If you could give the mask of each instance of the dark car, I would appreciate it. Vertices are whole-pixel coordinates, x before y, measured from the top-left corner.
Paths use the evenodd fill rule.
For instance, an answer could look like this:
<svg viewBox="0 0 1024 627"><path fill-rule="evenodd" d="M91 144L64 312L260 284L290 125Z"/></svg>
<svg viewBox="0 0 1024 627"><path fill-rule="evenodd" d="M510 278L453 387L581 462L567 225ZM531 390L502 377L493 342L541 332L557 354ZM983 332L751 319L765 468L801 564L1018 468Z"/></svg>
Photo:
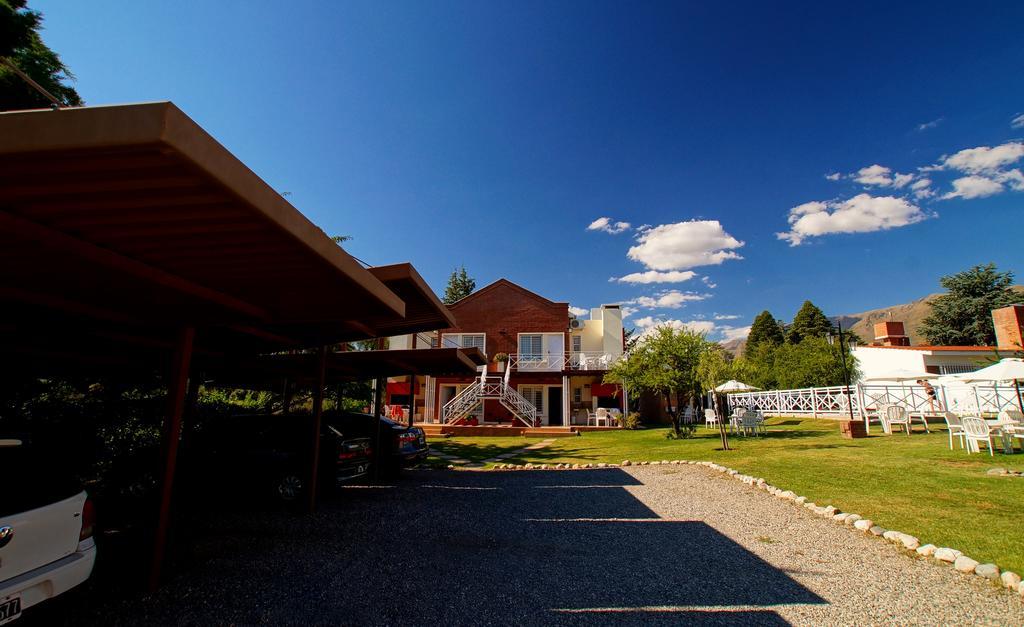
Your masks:
<svg viewBox="0 0 1024 627"><path fill-rule="evenodd" d="M367 438L374 444L379 433L380 444L373 456L374 463L379 463L381 469L388 471L395 471L401 468L413 467L425 461L429 451L424 431L418 427L410 427L382 417L377 421L373 415L353 412L330 412L324 414L324 423L343 432L347 432Z"/></svg>
<svg viewBox="0 0 1024 627"><path fill-rule="evenodd" d="M204 486L251 492L285 502L295 501L304 495L308 486L311 450L311 418L307 416L257 415L211 418L206 421L186 449L185 460L192 480ZM324 489L367 474L373 461L371 440L351 430L322 423L318 483Z"/></svg>

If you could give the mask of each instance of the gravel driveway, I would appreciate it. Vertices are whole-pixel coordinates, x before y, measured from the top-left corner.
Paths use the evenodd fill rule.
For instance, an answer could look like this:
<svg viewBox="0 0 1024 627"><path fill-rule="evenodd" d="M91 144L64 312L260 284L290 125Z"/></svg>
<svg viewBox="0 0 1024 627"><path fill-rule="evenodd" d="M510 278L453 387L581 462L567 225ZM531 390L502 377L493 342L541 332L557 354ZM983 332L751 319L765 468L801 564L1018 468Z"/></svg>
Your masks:
<svg viewBox="0 0 1024 627"><path fill-rule="evenodd" d="M903 554L890 543L865 537L738 482L694 465L567 471L497 472L416 471L390 486L348 488L312 516L280 514L219 515L198 530L186 553L179 554L175 577L156 596L98 606L96 596L68 622L174 624L280 623L335 624L770 624L1023 624L1022 600L981 581Z"/></svg>

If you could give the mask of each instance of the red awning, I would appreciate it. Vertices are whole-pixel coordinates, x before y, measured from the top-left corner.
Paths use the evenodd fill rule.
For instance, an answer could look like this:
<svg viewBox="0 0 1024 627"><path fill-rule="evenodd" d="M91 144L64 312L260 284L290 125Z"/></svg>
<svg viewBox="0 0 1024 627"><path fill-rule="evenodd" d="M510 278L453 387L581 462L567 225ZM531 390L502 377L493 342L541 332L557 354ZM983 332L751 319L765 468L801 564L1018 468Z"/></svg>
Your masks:
<svg viewBox="0 0 1024 627"><path fill-rule="evenodd" d="M408 395L410 389L409 382L405 381L399 381L395 382L387 382L387 392L391 395Z"/></svg>
<svg viewBox="0 0 1024 627"><path fill-rule="evenodd" d="M620 386L616 384L605 384L593 384L591 387L591 394L594 396L617 396L620 392Z"/></svg>

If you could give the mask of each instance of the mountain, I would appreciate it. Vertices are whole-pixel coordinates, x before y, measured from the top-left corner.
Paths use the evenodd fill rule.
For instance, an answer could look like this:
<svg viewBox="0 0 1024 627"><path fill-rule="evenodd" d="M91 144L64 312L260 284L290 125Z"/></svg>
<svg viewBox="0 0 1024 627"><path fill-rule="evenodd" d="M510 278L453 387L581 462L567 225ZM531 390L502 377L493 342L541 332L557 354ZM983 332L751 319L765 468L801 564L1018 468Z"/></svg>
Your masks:
<svg viewBox="0 0 1024 627"><path fill-rule="evenodd" d="M878 322L889 320L904 322L905 328L912 345L923 344L924 340L919 333L918 328L922 320L930 314L931 310L930 301L940 295L939 293L926 296L908 303L894 305L853 314L847 314L832 318L833 321L840 320L844 329L854 331L865 344L874 341L874 334L873 325ZM722 347L736 355L741 355L746 343L745 338L722 343ZM1017 285L1010 288L1024 296L1024 285Z"/></svg>
<svg viewBox="0 0 1024 627"><path fill-rule="evenodd" d="M888 320L904 322L906 332L910 338L911 346L925 343L924 339L919 332L919 325L931 312L930 301L942 294L932 294L911 302L867 311L859 313L840 316L844 329L850 329L860 337L867 344L874 340L873 324ZM1010 288L1024 296L1024 286L1016 285Z"/></svg>

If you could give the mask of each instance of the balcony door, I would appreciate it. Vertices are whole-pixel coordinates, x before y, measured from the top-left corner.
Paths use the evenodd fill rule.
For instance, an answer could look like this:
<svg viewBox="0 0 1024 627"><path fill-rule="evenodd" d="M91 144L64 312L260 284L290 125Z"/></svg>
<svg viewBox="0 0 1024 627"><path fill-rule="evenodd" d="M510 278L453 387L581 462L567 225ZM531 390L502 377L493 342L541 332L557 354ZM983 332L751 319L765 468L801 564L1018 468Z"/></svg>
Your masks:
<svg viewBox="0 0 1024 627"><path fill-rule="evenodd" d="M533 371L561 371L563 367L564 355L564 333L537 333L535 334L519 334L519 343L518 369Z"/></svg>

